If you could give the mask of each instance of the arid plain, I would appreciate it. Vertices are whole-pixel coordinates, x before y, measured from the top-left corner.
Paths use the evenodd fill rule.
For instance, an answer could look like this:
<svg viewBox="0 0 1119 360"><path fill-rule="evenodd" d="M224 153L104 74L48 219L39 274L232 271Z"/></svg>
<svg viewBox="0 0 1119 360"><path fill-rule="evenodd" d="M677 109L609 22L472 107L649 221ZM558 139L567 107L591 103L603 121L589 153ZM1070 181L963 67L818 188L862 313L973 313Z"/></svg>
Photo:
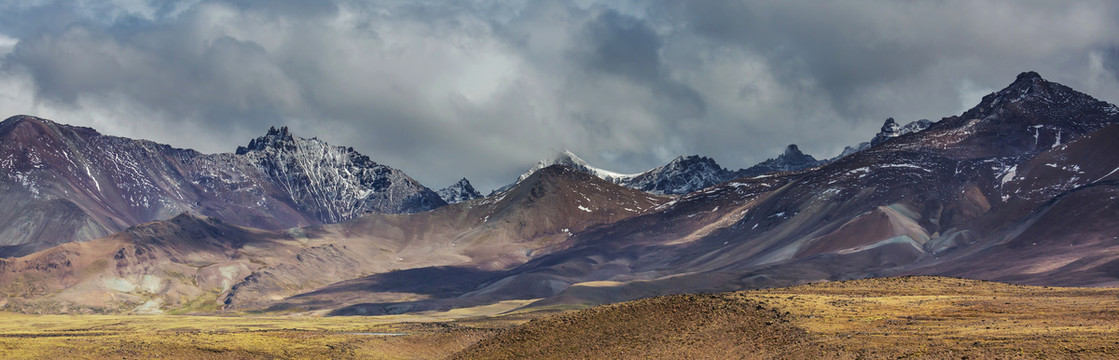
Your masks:
<svg viewBox="0 0 1119 360"><path fill-rule="evenodd" d="M533 306L528 300L439 313L362 317L324 317L295 314L241 314L237 316L190 315L0 315L0 358L178 358L204 359L305 358L426 359L459 358L1018 358L1114 358L1119 355L1119 289L1040 287L938 277L902 277L810 284L801 286L714 294L672 295L584 309Z"/></svg>

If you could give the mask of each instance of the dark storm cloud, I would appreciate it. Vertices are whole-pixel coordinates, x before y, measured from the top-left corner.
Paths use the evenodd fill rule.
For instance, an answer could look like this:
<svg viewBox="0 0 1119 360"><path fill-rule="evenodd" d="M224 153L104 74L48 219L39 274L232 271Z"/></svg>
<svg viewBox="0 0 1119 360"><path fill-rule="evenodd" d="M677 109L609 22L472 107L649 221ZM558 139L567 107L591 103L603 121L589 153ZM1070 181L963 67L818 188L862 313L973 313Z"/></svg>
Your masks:
<svg viewBox="0 0 1119 360"><path fill-rule="evenodd" d="M844 2L717 0L635 2L622 0L444 1L122 1L96 2L16 1L0 3L0 110L8 115L29 112L123 136L142 137L209 152L230 151L273 125L289 125L299 134L354 147L379 161L402 169L431 187L442 187L465 175L482 188L499 187L549 152L569 148L602 167L630 173L658 165L678 155L696 153L712 156L728 167L743 167L772 156L790 142L815 155L832 156L846 145L866 140L888 115L904 121L953 115L1006 84L1020 71L1032 70L1108 101L1119 99L1118 6L1110 2L849 1Z"/></svg>
<svg viewBox="0 0 1119 360"><path fill-rule="evenodd" d="M669 70L664 68L660 60L660 54L664 40L643 20L621 14L613 10L608 10L595 15L584 26L581 32L580 47L575 50L575 57L581 60L583 66L591 70L624 77L629 81L648 87L654 91L661 108L657 113L667 119L695 119L702 116L705 104L700 96L692 89L669 78Z"/></svg>

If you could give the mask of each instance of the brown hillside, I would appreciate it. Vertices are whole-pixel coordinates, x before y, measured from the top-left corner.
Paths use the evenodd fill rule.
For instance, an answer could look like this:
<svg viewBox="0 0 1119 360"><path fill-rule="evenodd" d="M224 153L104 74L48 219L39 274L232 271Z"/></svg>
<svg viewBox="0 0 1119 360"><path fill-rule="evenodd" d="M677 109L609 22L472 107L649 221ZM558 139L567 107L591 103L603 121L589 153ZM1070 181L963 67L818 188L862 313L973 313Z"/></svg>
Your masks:
<svg viewBox="0 0 1119 360"><path fill-rule="evenodd" d="M709 358L714 359L824 358L849 359L988 359L1048 358L1069 359L1110 359L1119 356L1119 333L1116 326L1119 315L1119 289L1063 288L1029 286L942 277L900 277L817 283L799 286L706 295L674 295L609 305L536 320L487 338L455 355L460 359L500 359L511 358L554 359L661 359Z"/></svg>
<svg viewBox="0 0 1119 360"><path fill-rule="evenodd" d="M586 358L609 359L646 359L650 358L677 359L695 358L716 359L819 356L818 349L812 347L805 331L789 323L790 315L763 305L759 302L726 294L708 295L673 295L599 307L532 321L520 327L484 340L453 357L459 359L569 359Z"/></svg>

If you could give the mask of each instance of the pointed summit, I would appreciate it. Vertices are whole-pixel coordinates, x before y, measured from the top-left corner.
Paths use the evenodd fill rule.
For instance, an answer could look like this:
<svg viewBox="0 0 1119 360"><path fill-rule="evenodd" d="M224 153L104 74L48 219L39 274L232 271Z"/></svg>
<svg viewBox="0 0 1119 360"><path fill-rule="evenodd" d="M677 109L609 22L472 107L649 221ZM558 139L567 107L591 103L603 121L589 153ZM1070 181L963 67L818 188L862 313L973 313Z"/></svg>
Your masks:
<svg viewBox="0 0 1119 360"><path fill-rule="evenodd" d="M457 203L476 199L483 198L482 194L478 192L466 178L462 178L461 180L445 188L441 189L436 192L443 200L449 204Z"/></svg>
<svg viewBox="0 0 1119 360"><path fill-rule="evenodd" d="M981 119L1003 110L1052 119L1060 119L1071 112L1094 113L1105 116L1119 113L1115 106L1099 100L1061 84L1045 80L1036 72L1028 71L1020 74L1016 77L1015 81L1000 91L984 96L980 104L964 113L962 117L966 119Z"/></svg>
<svg viewBox="0 0 1119 360"><path fill-rule="evenodd" d="M956 133L926 143L942 149L950 150L958 156L1018 156L1044 151L1069 142L1096 131L1110 124L1119 123L1119 108L1058 83L1046 80L1035 72L1023 72L1017 76L1013 82L1003 89L984 96L979 104L960 115L941 120L939 127L946 129L955 129Z"/></svg>
<svg viewBox="0 0 1119 360"><path fill-rule="evenodd" d="M749 168L738 171L736 177L754 176L769 173L776 172L793 171L812 167L820 165L827 161L816 160L813 156L802 153L796 144L790 144L785 149L783 153L775 158L772 158L755 165Z"/></svg>
<svg viewBox="0 0 1119 360"><path fill-rule="evenodd" d="M1031 82L1035 82L1041 80L1043 80L1041 76L1036 72L1032 71L1026 71L1019 74L1016 78L1016 83L1026 81Z"/></svg>
<svg viewBox="0 0 1119 360"><path fill-rule="evenodd" d="M931 126L932 122L926 119L923 119L911 122L903 126L898 125L894 118L890 117L885 122L881 128L879 133L870 141L870 146L875 146L892 138L894 138L908 134L922 131Z"/></svg>
<svg viewBox="0 0 1119 360"><path fill-rule="evenodd" d="M792 158L804 156L804 154L800 150L796 144L790 144L785 149L782 156L788 158Z"/></svg>
<svg viewBox="0 0 1119 360"><path fill-rule="evenodd" d="M608 181L616 183L632 178L638 174L623 174L594 167L574 153L566 149L556 154L550 161L546 160L539 161L535 166L519 176L516 182L494 191L499 192L510 188L515 184L523 181L537 171L553 165L560 165L568 167L584 173L590 174Z"/></svg>
<svg viewBox="0 0 1119 360"><path fill-rule="evenodd" d="M880 129L880 133L897 133L900 129L900 127L892 117L889 117Z"/></svg>
<svg viewBox="0 0 1119 360"><path fill-rule="evenodd" d="M294 147L296 139L289 130L287 126L283 126L278 129L272 125L265 135L251 140L247 146L239 146L235 153L239 155L245 154L251 151L259 151L267 148L284 147Z"/></svg>

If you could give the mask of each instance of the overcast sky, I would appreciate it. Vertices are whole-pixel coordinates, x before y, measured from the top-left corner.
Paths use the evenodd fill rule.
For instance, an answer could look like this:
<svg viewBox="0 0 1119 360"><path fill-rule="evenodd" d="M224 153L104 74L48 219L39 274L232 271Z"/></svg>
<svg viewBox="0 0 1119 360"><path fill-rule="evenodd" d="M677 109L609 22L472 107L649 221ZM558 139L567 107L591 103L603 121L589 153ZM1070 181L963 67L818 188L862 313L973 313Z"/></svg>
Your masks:
<svg viewBox="0 0 1119 360"><path fill-rule="evenodd" d="M982 95L1009 85L1017 73L1030 70L1111 103L1119 101L1119 2L1011 1L720 1L469 0L305 1L94 1L6 0L0 3L0 118L25 113L97 129L106 134L148 139L210 153L231 151L275 125L287 125L297 134L355 148L381 163L401 169L432 188L444 187L465 176L484 192L511 181L538 160L566 147L600 168L635 173L690 153L710 156L726 167L737 169L776 155L790 142L816 157L833 157L846 145L868 140L888 116L903 122L955 115L977 103Z"/></svg>

